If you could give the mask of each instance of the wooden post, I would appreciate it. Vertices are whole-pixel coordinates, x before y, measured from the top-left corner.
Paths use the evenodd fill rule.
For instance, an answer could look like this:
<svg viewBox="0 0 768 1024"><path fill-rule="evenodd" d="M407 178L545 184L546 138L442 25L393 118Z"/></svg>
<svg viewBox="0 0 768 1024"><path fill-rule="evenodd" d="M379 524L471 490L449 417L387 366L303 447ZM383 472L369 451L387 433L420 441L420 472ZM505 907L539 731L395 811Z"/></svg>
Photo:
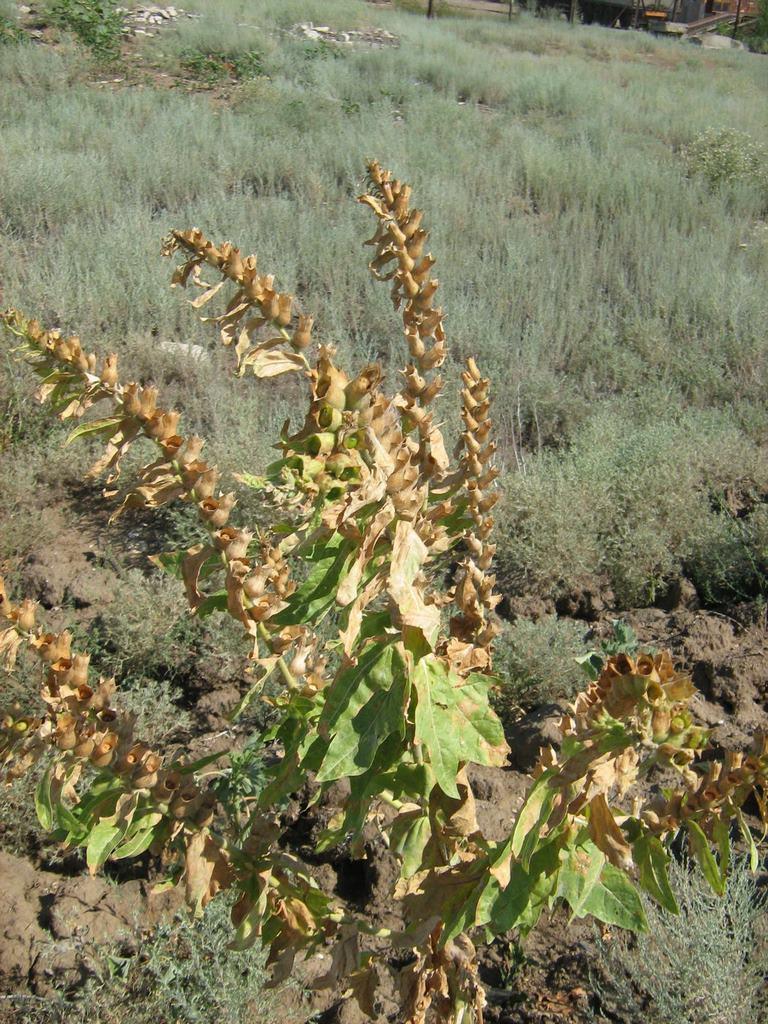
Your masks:
<svg viewBox="0 0 768 1024"><path fill-rule="evenodd" d="M513 6L513 0L509 0L508 11L508 20L510 21L512 20Z"/></svg>
<svg viewBox="0 0 768 1024"><path fill-rule="evenodd" d="M735 19L732 37L735 39L736 38L740 22L740 17L742 5L742 0L738 0L737 6L736 17Z"/></svg>
<svg viewBox="0 0 768 1024"><path fill-rule="evenodd" d="M572 24L574 24L576 19L577 0L571 0L570 4L569 21Z"/></svg>
<svg viewBox="0 0 768 1024"><path fill-rule="evenodd" d="M427 13L427 18L431 20L434 16L434 0L428 0Z"/></svg>

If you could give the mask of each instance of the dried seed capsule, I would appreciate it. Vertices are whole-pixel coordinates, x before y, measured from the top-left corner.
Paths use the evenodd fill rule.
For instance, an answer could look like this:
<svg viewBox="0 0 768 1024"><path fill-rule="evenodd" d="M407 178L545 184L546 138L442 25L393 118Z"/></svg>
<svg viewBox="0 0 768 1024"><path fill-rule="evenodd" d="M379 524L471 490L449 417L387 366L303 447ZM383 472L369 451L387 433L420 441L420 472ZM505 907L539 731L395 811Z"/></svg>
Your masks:
<svg viewBox="0 0 768 1024"><path fill-rule="evenodd" d="M280 326L285 327L290 323L292 316L292 309L293 297L289 294L279 294L278 299L279 310L275 319Z"/></svg>
<svg viewBox="0 0 768 1024"><path fill-rule="evenodd" d="M94 750L95 744L93 738L87 737L76 744L73 750L74 754L78 757L85 759L89 758Z"/></svg>
<svg viewBox="0 0 768 1024"><path fill-rule="evenodd" d="M22 630L31 631L35 625L35 616L37 604L29 599L24 599L19 606L17 624Z"/></svg>
<svg viewBox="0 0 768 1024"><path fill-rule="evenodd" d="M110 764L113 759L118 740L117 736L112 733L107 733L95 746L90 758L91 763L96 767L105 767Z"/></svg>
<svg viewBox="0 0 768 1024"><path fill-rule="evenodd" d="M291 342L293 348L298 351L302 351L308 347L311 341L311 333L314 320L311 316L301 314L299 317L298 325L294 332Z"/></svg>

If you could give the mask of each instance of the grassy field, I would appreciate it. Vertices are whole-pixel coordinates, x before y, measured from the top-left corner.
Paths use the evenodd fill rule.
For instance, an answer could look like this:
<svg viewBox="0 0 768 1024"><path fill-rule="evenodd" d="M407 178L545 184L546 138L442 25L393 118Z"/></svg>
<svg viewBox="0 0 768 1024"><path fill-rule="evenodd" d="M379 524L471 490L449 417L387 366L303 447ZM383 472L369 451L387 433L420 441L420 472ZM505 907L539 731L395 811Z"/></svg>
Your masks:
<svg viewBox="0 0 768 1024"><path fill-rule="evenodd" d="M767 362L768 261L766 140L768 65L760 55L703 52L668 40L534 19L423 18L350 0L184 1L203 18L181 19L111 69L96 69L84 50L63 33L56 48L8 43L0 54L0 283L2 299L83 336L90 348L117 350L130 374L162 383L225 467L259 471L277 426L291 409L291 390L231 381L215 340L167 286L169 270L159 255L160 240L173 227L199 226L216 239L234 239L317 314L317 334L357 364L376 358L397 369L402 341L385 292L369 281L362 244L371 221L356 203L366 157L375 156L412 183L429 221L452 345L442 415L455 422L458 363L471 353L494 380L504 490L498 571L508 592L552 594L594 579L613 590L619 605L651 601L683 570L712 603L760 594L768 550L768 412L764 403ZM4 355L0 361L0 476L0 560L20 555L31 538L18 525L40 503L40 490L65 478L82 456L51 447L59 435L33 407L28 378ZM399 36L396 48L338 47L296 37L291 26L311 19L338 29L379 26ZM719 149L692 161L685 151L705 130L736 132L730 148L756 147L754 161L728 162ZM200 362L158 348L158 341L189 341L210 348L210 360ZM242 70L240 81L218 80L203 59L214 51Z"/></svg>

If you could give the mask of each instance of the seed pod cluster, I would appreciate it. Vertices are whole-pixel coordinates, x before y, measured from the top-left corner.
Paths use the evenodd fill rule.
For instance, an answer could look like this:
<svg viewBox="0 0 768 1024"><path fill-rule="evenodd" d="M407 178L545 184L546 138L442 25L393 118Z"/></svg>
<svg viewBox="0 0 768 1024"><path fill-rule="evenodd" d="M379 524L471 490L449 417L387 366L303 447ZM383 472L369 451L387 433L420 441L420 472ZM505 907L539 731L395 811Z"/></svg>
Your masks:
<svg viewBox="0 0 768 1024"><path fill-rule="evenodd" d="M378 219L377 231L366 244L375 247L376 253L368 267L378 280L392 281L392 299L396 309L402 308L403 328L411 360L404 369L404 384L398 400L405 431L416 431L419 439L418 457L415 461L423 478L440 477L448 468L440 433L435 426L432 412L427 408L440 392L442 385L440 376L430 379L432 372L446 361L446 342L442 310L433 304L439 282L430 275L435 262L431 254L423 254L429 233L422 227L423 211L410 208L411 187L393 177L374 160L368 164L369 193L359 197L360 202L370 207Z"/></svg>
<svg viewBox="0 0 768 1024"><path fill-rule="evenodd" d="M240 250L227 241L216 247L198 228L185 231L173 231L163 245L163 255L170 256L181 249L189 256L173 273L172 284L186 287L190 280L201 289L203 293L191 303L197 309L203 308L227 282L233 283L237 289L221 315L208 318L219 326L223 343L229 345L234 341L239 367L253 366L256 375L262 375L258 368L270 363L275 372L287 372L291 361L278 370L278 360L261 358L286 341L294 353L300 353L310 345L313 317L294 313L295 298L291 294L279 292L274 286L274 276L258 273L256 255L243 257ZM214 268L222 275L222 280L212 287L200 280L199 273L203 263ZM278 336L256 344L251 343L254 335L265 327L278 332ZM293 363L294 370L302 365L299 361ZM265 371L264 376L274 375Z"/></svg>
<svg viewBox="0 0 768 1024"><path fill-rule="evenodd" d="M489 381L481 376L474 360L470 358L462 375L462 417L464 428L459 445L460 463L459 475L467 498L467 511L473 525L463 534L468 554L459 568L455 599L460 613L451 622L452 635L462 640L471 641L488 650L497 631L491 616L500 598L494 591L496 578L489 573L495 552L495 546L490 540L494 522L491 512L500 495L494 485L498 472L491 464L497 447L490 439L491 423L490 414Z"/></svg>
<svg viewBox="0 0 768 1024"><path fill-rule="evenodd" d="M598 679L578 696L573 706L573 715L565 719L564 735L585 736L607 716L624 721L637 734L638 742L656 748L659 759L682 770L695 758L695 752L707 745L707 733L694 725L687 703L695 690L689 677L676 671L668 651L654 655L642 654L635 659L623 653L610 657Z"/></svg>
<svg viewBox="0 0 768 1024"><path fill-rule="evenodd" d="M118 714L111 703L115 688L114 679L101 679L94 688L89 683L89 656L73 650L69 632L49 633L37 625L33 604L27 600L16 605L10 599L0 577L0 617L11 625L0 633L0 639L12 631L22 644L37 655L44 667L44 679L41 695L48 711L43 718L34 718L12 709L0 714L0 763L5 766L8 779L21 775L46 749L55 748L74 766L88 764L97 769L108 769L125 783L126 792L142 791L142 806L159 810L177 820L186 819L197 826L209 820L215 804L211 794L202 791L190 777L182 776L176 768L164 769L162 756L134 737L132 717Z"/></svg>
<svg viewBox="0 0 768 1024"><path fill-rule="evenodd" d="M181 568L190 603L196 609L205 598L198 586L202 569L207 559L214 559L224 572L228 611L254 633L257 624L279 609L292 588L286 563L273 552L262 566L247 554L251 536L227 525L236 500L234 494L218 491L219 471L201 457L203 442L197 435L186 438L178 433L180 413L159 407L157 388L119 382L115 356L108 357L101 377L91 371L97 361L95 355L84 355L77 339L61 339L57 332L44 331L36 321L26 320L18 311L10 310L3 315L4 322L27 343L29 355L38 373L47 379L61 369L61 359L70 367L63 400L86 408L98 401L111 401L115 415L104 421L108 439L105 453L91 470L92 474L109 471L108 486L119 476L120 461L137 438L146 437L159 446L161 457L138 470L137 482L116 514L130 507L157 508L177 498L195 503L201 520L211 536L210 544L190 549Z"/></svg>
<svg viewBox="0 0 768 1024"><path fill-rule="evenodd" d="M759 813L764 825L768 826L768 737L759 733L755 740L749 753L727 751L724 761L709 762L703 775L699 776L683 791L660 797L653 801L640 815L645 825L657 835L676 831L688 820L693 820L711 837L718 822L728 822L736 816L750 795L754 795Z"/></svg>

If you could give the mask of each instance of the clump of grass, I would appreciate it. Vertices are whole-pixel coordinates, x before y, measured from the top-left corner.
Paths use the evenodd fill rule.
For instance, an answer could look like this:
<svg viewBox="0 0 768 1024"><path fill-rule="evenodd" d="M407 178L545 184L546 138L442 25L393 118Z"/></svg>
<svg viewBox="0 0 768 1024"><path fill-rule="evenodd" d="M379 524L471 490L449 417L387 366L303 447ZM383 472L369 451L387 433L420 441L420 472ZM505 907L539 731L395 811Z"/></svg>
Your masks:
<svg viewBox="0 0 768 1024"><path fill-rule="evenodd" d="M504 624L495 642L494 671L503 681L494 698L498 709L504 717L510 709L528 709L545 703L571 700L585 684L585 676L576 659L586 654L585 627L573 621L545 615L537 621L519 619L512 624Z"/></svg>
<svg viewBox="0 0 768 1024"><path fill-rule="evenodd" d="M744 1024L748 1021L763 1021L768 1010L764 983L768 966L768 905L745 861L734 864L724 899L714 894L698 871L674 861L670 866L670 879L681 913L673 916L645 898L649 929L634 939L620 933L598 944L601 976L596 985L605 1008L619 1012L620 1019L630 1024Z"/></svg>
<svg viewBox="0 0 768 1024"><path fill-rule="evenodd" d="M0 46L21 43L25 37L23 30L19 26L15 19L6 16L0 13Z"/></svg>

